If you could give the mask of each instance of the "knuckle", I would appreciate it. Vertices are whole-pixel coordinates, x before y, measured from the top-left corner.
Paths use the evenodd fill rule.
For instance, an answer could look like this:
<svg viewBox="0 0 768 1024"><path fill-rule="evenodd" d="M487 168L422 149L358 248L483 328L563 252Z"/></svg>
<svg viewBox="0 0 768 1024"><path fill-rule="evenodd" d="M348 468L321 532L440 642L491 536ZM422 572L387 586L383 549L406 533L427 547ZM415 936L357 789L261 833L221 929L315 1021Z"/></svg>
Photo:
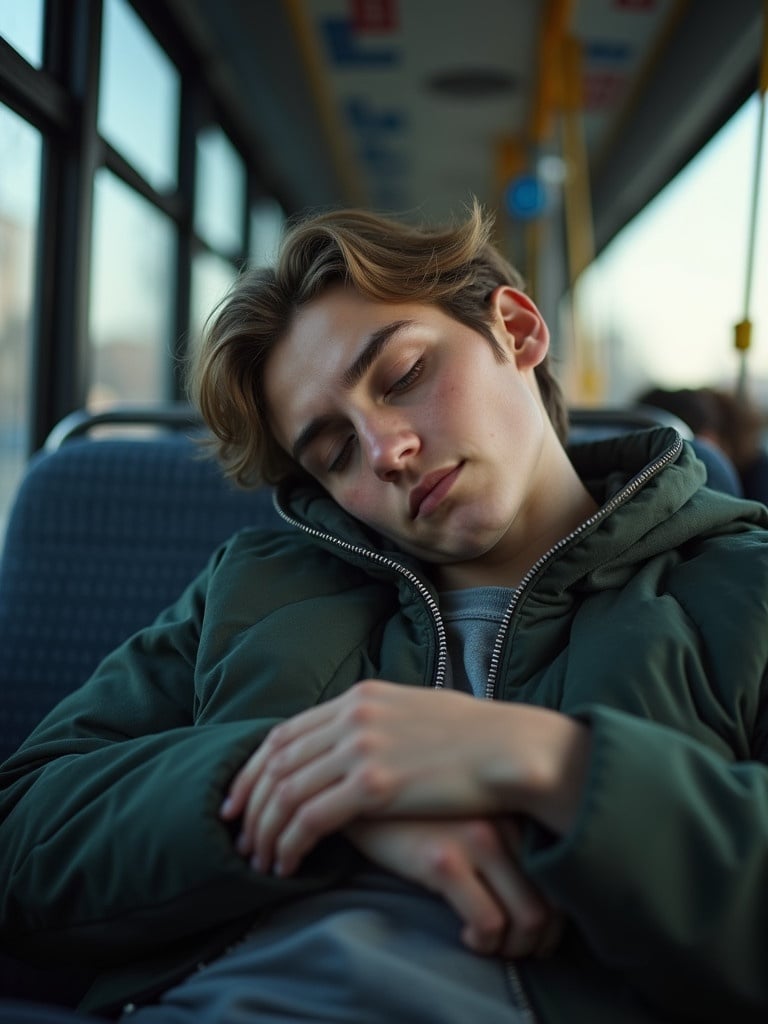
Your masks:
<svg viewBox="0 0 768 1024"><path fill-rule="evenodd" d="M374 713L374 708L366 697L357 696L351 705L348 715L348 722L350 726L361 729L367 727L372 721Z"/></svg>
<svg viewBox="0 0 768 1024"><path fill-rule="evenodd" d="M393 791L393 783L390 774L380 766L367 766L360 769L357 779L357 787L360 794L369 806L380 806L389 801Z"/></svg>
<svg viewBox="0 0 768 1024"><path fill-rule="evenodd" d="M293 787L290 780L284 780L276 784L274 791L274 800L277 807L281 812L286 811L292 804L294 796Z"/></svg>
<svg viewBox="0 0 768 1024"><path fill-rule="evenodd" d="M274 726L268 734L264 742L264 746L267 751L273 751L282 745L286 738L287 725L286 721Z"/></svg>
<svg viewBox="0 0 768 1024"><path fill-rule="evenodd" d="M364 680L355 684L348 693L349 703L349 718L352 723L363 724L370 722L375 713L375 706L378 690L378 683L374 680Z"/></svg>
<svg viewBox="0 0 768 1024"><path fill-rule="evenodd" d="M280 748L271 754L264 767L263 772L264 776L270 781L274 783L290 768L290 758L285 748Z"/></svg>
<svg viewBox="0 0 768 1024"><path fill-rule="evenodd" d="M315 805L309 803L303 805L297 812L294 819L295 832L301 837L305 837L318 834L322 830L323 821L322 814Z"/></svg>
<svg viewBox="0 0 768 1024"><path fill-rule="evenodd" d="M462 861L458 851L452 842L436 841L429 846L426 852L426 858L427 866L437 880L450 881L460 875L462 868Z"/></svg>
<svg viewBox="0 0 768 1024"><path fill-rule="evenodd" d="M353 735L350 739L350 747L353 754L360 758L366 757L374 752L377 745L374 735L365 728Z"/></svg>
<svg viewBox="0 0 768 1024"><path fill-rule="evenodd" d="M376 695L379 687L377 681L373 679L367 678L356 683L352 688L352 692L356 697L368 699Z"/></svg>

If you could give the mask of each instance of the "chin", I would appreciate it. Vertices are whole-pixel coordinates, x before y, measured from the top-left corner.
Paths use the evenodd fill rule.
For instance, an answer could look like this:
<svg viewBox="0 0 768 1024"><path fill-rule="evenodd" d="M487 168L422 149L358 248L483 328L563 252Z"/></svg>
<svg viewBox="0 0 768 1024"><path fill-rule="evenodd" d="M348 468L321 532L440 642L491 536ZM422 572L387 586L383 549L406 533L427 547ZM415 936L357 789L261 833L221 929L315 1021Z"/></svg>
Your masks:
<svg viewBox="0 0 768 1024"><path fill-rule="evenodd" d="M495 546L499 538L497 537L487 543L479 543L475 537L471 542L447 544L439 547L420 546L416 544L407 545L401 544L403 548L416 556L426 563L438 565L446 565L470 562L480 559L489 553Z"/></svg>

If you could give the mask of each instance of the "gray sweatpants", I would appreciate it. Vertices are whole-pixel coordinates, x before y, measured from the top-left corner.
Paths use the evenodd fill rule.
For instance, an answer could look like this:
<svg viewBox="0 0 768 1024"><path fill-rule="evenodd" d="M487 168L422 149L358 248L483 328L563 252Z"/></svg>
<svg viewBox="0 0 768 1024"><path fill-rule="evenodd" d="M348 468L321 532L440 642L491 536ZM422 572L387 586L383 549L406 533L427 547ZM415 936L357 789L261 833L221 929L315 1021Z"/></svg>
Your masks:
<svg viewBox="0 0 768 1024"><path fill-rule="evenodd" d="M459 919L441 899L390 876L372 872L341 888L304 898L263 916L239 944L165 993L159 1003L134 1010L120 1019L125 1024L374 1024L531 1024L534 1017L518 1004L507 966L500 959L476 956L461 946Z"/></svg>

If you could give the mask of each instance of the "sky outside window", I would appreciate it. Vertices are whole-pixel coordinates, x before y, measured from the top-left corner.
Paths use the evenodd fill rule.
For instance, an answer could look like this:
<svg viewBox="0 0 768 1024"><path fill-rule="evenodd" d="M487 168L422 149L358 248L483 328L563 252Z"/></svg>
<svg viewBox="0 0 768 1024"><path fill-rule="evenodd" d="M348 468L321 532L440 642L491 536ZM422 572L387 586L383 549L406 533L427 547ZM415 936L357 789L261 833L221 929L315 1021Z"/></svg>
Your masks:
<svg viewBox="0 0 768 1024"><path fill-rule="evenodd" d="M43 23L44 5L43 0L0 0L0 36L4 37L27 61L36 67L42 67L43 37Z"/></svg>
<svg viewBox="0 0 768 1024"><path fill-rule="evenodd" d="M195 230L210 245L224 255L237 255L242 251L244 222L246 177L244 163L234 147L222 130L216 126L212 126L199 134L197 141L197 156Z"/></svg>
<svg viewBox="0 0 768 1024"><path fill-rule="evenodd" d="M28 428L29 416L30 374L32 359L32 314L34 291L34 270L39 202L42 139L38 131L0 103L0 167L13 166L15 174L0 175L0 544L4 533L4 523L13 493L23 473L29 446Z"/></svg>
<svg viewBox="0 0 768 1024"><path fill-rule="evenodd" d="M174 190L177 182L178 130L180 95L180 77L176 68L135 13L124 0L107 0L104 9L98 124L99 132L161 193Z"/></svg>
<svg viewBox="0 0 768 1024"><path fill-rule="evenodd" d="M606 402L628 401L646 386L656 385L669 388L711 386L734 388L740 360L733 345L734 325L743 318L748 236L759 108L756 96L749 100L683 171L607 247L577 285L578 307L585 330L598 340L598 350L610 369ZM764 152L751 313L753 336L747 367L758 395L768 380L768 160Z"/></svg>

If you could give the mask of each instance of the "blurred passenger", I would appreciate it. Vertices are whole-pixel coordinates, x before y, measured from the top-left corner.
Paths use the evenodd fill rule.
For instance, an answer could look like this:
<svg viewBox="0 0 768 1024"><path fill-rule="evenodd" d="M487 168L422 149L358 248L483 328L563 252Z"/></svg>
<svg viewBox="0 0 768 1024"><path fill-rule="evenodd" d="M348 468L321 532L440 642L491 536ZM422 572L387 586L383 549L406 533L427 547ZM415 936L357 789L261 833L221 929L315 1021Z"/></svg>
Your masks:
<svg viewBox="0 0 768 1024"><path fill-rule="evenodd" d="M741 400L722 390L702 387L697 389L674 389L652 388L638 397L638 403L663 409L675 415L690 427L697 441L713 447L726 456L735 473L734 479L738 481L738 493L750 499L768 503L768 456L762 444L764 418L756 407L747 400ZM728 489L711 479L711 484L719 489ZM726 465L723 472L730 472Z"/></svg>
<svg viewBox="0 0 768 1024"><path fill-rule="evenodd" d="M721 390L703 389L710 394L719 414L719 438L717 442L732 460L740 476L745 497L768 504L768 454L763 443L763 434L766 419L750 400L737 398L733 395Z"/></svg>

